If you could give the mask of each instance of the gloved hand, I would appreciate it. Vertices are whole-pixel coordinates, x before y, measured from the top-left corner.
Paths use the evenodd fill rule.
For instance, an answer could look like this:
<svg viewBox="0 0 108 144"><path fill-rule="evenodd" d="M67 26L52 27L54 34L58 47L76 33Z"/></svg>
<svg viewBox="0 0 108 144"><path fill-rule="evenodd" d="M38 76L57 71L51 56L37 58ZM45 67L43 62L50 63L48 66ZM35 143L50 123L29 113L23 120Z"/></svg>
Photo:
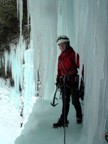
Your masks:
<svg viewBox="0 0 108 144"><path fill-rule="evenodd" d="M56 86L56 87L60 87L60 81L58 76L56 79L56 84L55 82Z"/></svg>

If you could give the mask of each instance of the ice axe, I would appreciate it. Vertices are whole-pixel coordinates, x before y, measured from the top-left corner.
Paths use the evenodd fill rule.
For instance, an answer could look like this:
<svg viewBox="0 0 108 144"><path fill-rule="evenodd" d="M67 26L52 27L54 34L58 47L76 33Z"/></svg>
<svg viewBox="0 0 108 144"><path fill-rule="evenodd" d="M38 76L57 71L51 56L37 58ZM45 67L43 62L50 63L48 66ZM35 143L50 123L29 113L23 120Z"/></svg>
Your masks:
<svg viewBox="0 0 108 144"><path fill-rule="evenodd" d="M58 100L56 96L56 95L58 88L57 86L54 94L53 101L54 102L50 103L54 108L58 103L55 103L55 100Z"/></svg>

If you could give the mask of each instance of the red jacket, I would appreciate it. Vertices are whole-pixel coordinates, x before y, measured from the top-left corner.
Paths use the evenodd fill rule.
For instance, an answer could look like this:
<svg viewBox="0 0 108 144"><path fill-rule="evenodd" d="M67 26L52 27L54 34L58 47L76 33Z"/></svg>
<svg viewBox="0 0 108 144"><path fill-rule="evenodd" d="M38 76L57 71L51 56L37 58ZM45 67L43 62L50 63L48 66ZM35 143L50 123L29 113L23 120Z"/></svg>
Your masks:
<svg viewBox="0 0 108 144"><path fill-rule="evenodd" d="M72 76L77 73L77 68L79 68L79 55L74 52L76 51L72 50L74 49L70 47L70 48L65 51L63 51L60 55L58 59L58 72L57 77L68 75L71 75Z"/></svg>
<svg viewBox="0 0 108 144"><path fill-rule="evenodd" d="M63 78L65 75L68 75L68 79L69 77L67 84L70 86L74 85L76 81L76 75L78 72L78 70L77 70L80 66L80 64L79 55L74 51L72 47L68 48L65 52L64 50L60 55L58 59L58 70L57 79L61 77ZM84 65L83 67L82 76L84 75Z"/></svg>

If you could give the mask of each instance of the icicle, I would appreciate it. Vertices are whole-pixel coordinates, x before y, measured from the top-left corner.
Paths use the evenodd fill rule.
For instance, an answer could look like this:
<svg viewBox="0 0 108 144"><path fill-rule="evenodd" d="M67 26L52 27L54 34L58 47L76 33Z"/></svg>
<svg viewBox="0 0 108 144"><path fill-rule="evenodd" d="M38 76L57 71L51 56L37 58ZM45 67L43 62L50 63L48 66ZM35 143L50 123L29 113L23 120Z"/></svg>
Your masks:
<svg viewBox="0 0 108 144"><path fill-rule="evenodd" d="M8 65L9 58L9 54L8 51L5 51L4 55L5 59L5 75L7 75Z"/></svg>
<svg viewBox="0 0 108 144"><path fill-rule="evenodd" d="M20 24L20 40L22 36L22 26L23 14L23 0L17 0L17 6L19 14Z"/></svg>
<svg viewBox="0 0 108 144"><path fill-rule="evenodd" d="M19 17L19 0L17 0L17 17Z"/></svg>
<svg viewBox="0 0 108 144"><path fill-rule="evenodd" d="M27 13L28 11L27 16L27 21L28 29L29 31L30 25L30 0L27 0Z"/></svg>

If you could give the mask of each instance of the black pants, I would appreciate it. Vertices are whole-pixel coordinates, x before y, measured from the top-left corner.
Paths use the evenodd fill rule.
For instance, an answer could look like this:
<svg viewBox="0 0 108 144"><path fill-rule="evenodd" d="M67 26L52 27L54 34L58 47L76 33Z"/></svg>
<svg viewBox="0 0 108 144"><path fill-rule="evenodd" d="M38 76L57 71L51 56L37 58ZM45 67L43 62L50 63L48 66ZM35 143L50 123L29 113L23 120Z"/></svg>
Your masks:
<svg viewBox="0 0 108 144"><path fill-rule="evenodd" d="M72 104L73 104L76 111L76 118L82 118L82 112L81 105L79 99L79 90L77 89L78 87L78 85L75 85L72 87L71 88L66 86L65 88L65 92L64 89L64 87L61 87L62 99L62 105L63 103L62 108L62 113L60 118L63 119L65 118L66 121L68 116L70 104L70 97L72 97Z"/></svg>

